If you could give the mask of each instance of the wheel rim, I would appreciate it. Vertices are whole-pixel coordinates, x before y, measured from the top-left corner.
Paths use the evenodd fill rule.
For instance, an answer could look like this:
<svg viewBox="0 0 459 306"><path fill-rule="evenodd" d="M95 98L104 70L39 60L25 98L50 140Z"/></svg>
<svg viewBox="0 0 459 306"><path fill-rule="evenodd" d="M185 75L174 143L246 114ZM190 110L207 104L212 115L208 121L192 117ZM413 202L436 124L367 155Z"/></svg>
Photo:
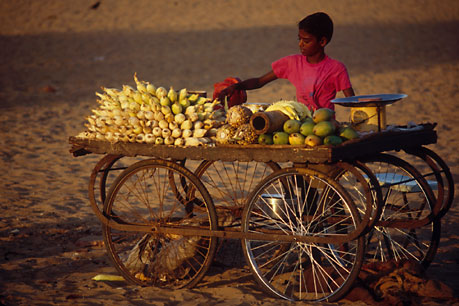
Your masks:
<svg viewBox="0 0 459 306"><path fill-rule="evenodd" d="M440 237L440 223L434 220L425 224L419 220L429 220L434 200L431 191L426 182L419 179L420 174L407 163L393 156L384 155L381 157L365 163L371 169L380 182L382 193L382 209L380 220L368 236L367 259L371 261L384 261L393 260L397 261L406 259L420 261L426 268L433 259ZM419 226L410 226L418 222Z"/></svg>
<svg viewBox="0 0 459 306"><path fill-rule="evenodd" d="M104 206L104 214L120 223L149 225L153 228L163 226L197 226L208 229L216 229L216 218L212 202L206 190L193 175L174 163L165 161L143 161L128 168L119 176L112 186ZM210 237L188 236L139 232L131 232L116 230L104 225L103 229L107 250L116 267L127 280L137 284L171 288L192 287L202 278L209 266L215 253L216 239Z"/></svg>
<svg viewBox="0 0 459 306"><path fill-rule="evenodd" d="M363 237L343 243L324 244L312 243L287 243L268 241L243 240L244 253L257 280L265 290L274 295L285 299L317 301L326 300L332 301L340 298L350 287L357 276L362 262L364 247ZM356 209L349 197L336 183L314 175L302 169L300 174L295 170L286 170L279 174L275 174L263 181L249 199L247 208L244 212L243 232L262 232L268 230L276 230L288 235L293 234L315 236L344 236L355 230L360 220ZM276 199L275 203L279 203L278 210L272 208L272 201L266 201L267 194ZM286 197L276 197L280 195L297 195L291 201Z"/></svg>
<svg viewBox="0 0 459 306"><path fill-rule="evenodd" d="M275 163L244 162L236 161L232 162L212 161L204 161L198 168L195 173L205 185L211 195L216 207L219 206L242 209L245 204L249 194L262 179L270 174L274 171L281 168Z"/></svg>

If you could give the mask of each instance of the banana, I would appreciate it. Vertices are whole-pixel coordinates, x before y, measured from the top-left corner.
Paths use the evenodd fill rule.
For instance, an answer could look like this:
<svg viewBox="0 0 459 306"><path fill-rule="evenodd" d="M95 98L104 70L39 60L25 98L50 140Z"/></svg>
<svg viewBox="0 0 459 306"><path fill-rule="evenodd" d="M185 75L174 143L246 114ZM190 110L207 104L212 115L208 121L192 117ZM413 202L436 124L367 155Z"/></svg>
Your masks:
<svg viewBox="0 0 459 306"><path fill-rule="evenodd" d="M266 111L272 111L276 110L280 111L286 115L291 119L301 120L307 117L311 117L311 114L308 108L304 104L294 101L280 101L273 104L266 109Z"/></svg>
<svg viewBox="0 0 459 306"><path fill-rule="evenodd" d="M279 103L276 103L267 108L266 111L280 111L286 115L291 119L298 119L299 117L295 111L294 111L286 105L278 102Z"/></svg>

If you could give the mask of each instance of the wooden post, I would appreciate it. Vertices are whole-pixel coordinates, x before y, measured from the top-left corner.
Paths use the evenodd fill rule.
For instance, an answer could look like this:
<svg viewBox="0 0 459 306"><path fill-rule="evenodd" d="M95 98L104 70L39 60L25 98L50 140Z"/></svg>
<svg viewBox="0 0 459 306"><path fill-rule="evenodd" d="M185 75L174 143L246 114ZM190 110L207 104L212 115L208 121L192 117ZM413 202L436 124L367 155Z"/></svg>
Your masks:
<svg viewBox="0 0 459 306"><path fill-rule="evenodd" d="M290 119L288 116L279 111L269 111L265 112L257 112L252 115L250 120L250 124L254 131L258 134L270 133L278 130L282 130L284 122Z"/></svg>

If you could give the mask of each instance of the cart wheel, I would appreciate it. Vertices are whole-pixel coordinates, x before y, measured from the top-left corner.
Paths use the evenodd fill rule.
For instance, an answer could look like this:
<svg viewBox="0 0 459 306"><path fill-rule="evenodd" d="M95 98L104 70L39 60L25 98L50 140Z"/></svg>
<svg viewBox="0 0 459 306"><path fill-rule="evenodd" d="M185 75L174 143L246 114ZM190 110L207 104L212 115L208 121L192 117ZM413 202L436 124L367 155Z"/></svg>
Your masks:
<svg viewBox="0 0 459 306"><path fill-rule="evenodd" d="M106 191L107 181L108 175L114 163L123 157L120 155L106 155L97 163L92 172L90 177L89 184L89 199L94 208L102 209L106 196Z"/></svg>
<svg viewBox="0 0 459 306"><path fill-rule="evenodd" d="M350 288L357 277L364 258L364 237L360 236L354 240L345 239L351 232L355 231L360 221L358 212L347 192L335 181L313 170L301 168L287 168L275 172L260 182L250 195L243 213L242 229L244 233L276 233L282 235L297 235L315 237L329 237L337 241L332 243L318 243L267 241L247 238L241 240L244 254L252 272L258 283L269 293L275 296L290 300L315 301L335 301L342 297Z"/></svg>
<svg viewBox="0 0 459 306"><path fill-rule="evenodd" d="M280 168L279 164L272 162L244 162L236 161L232 162L214 161L203 161L195 171L196 176L202 181L211 195L217 209L223 207L230 209L242 210L249 194L262 179Z"/></svg>
<svg viewBox="0 0 459 306"><path fill-rule="evenodd" d="M416 156L423 161L423 165L419 165L410 159L406 159L410 164L415 165L417 169L427 181L432 188L436 197L435 212L437 217L440 218L444 216L449 210L452 204L454 197L454 181L448 165L436 153L429 149L424 147L409 149L405 151L412 156Z"/></svg>
<svg viewBox="0 0 459 306"><path fill-rule="evenodd" d="M380 154L364 160L365 164L370 168L378 180L382 191L382 209L380 221L376 222L373 230L368 236L367 259L376 261L401 260L407 259L416 260L427 268L434 258L440 239L441 225L438 219L433 217L432 210L434 203L434 196L428 184L415 168L406 162L394 156L386 154Z"/></svg>
<svg viewBox="0 0 459 306"><path fill-rule="evenodd" d="M380 203L382 203L382 193L377 179L368 167L364 164L358 161L354 161L349 163L341 162L336 165L337 172L333 177L348 193L351 197L360 214L362 221L367 223L366 232L370 231L374 227L375 222L379 220L382 209Z"/></svg>
<svg viewBox="0 0 459 306"><path fill-rule="evenodd" d="M149 225L153 228L164 226L178 228L185 226L190 226L211 230L217 230L217 220L212 200L204 186L195 175L185 168L171 161L163 160L146 160L135 163L120 174L110 188L107 198L104 204L104 214L121 224L134 224ZM217 239L213 237L191 236L186 234L186 229L183 229L183 235L133 231L116 230L108 226L103 226L104 241L109 254L119 272L130 282L136 284L168 288L176 288L191 287L200 281L208 269L215 253ZM183 182L187 183L182 189Z"/></svg>

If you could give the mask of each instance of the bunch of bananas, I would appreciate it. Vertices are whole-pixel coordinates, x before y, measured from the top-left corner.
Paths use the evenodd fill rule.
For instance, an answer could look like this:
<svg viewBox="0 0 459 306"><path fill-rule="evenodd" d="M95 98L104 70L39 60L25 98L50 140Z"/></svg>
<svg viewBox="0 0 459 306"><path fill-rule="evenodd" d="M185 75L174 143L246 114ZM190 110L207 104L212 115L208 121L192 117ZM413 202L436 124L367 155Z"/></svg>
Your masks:
<svg viewBox="0 0 459 306"><path fill-rule="evenodd" d="M293 101L279 101L274 103L265 110L266 111L280 111L289 117L290 119L301 120L305 119L306 117L310 117L312 116L310 111L307 107L307 106L299 102Z"/></svg>
<svg viewBox="0 0 459 306"><path fill-rule="evenodd" d="M122 90L102 87L104 93L95 93L99 98L99 107L92 110L92 115L87 117L87 130L77 135L77 137L115 142L119 141L187 146L193 146L211 143L211 138L216 132L217 128L224 124L226 118L222 104L218 108L219 100L213 101L196 93L190 93L184 88L177 92L171 86L168 92L164 87L156 87L152 84L139 80L135 73L134 77L136 88L124 84Z"/></svg>

